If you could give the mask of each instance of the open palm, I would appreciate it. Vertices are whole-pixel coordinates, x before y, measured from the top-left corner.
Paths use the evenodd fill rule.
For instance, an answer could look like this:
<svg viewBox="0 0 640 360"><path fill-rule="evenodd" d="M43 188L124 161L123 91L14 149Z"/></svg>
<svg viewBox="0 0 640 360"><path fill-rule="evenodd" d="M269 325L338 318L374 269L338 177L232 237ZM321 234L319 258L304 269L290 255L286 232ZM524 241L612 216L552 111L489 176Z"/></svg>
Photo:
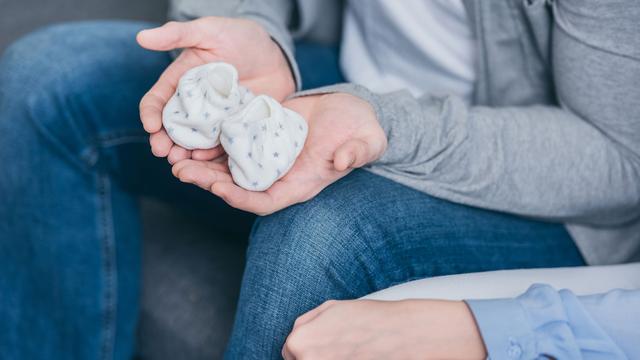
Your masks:
<svg viewBox="0 0 640 360"><path fill-rule="evenodd" d="M172 164L185 158L211 159L221 154L221 149L187 151L174 143L162 128L162 110L175 91L180 77L191 68L214 61L222 61L232 64L238 69L240 84L257 94L266 94L280 101L290 95L296 88L287 60L279 47L259 24L251 20L214 17L206 17L188 22L170 22L160 27L142 31L136 37L141 46L151 50L166 51L180 48L184 49L171 65L165 70L156 83L140 101L140 116L145 130L150 133L150 142L153 153L157 156L167 156Z"/></svg>
<svg viewBox="0 0 640 360"><path fill-rule="evenodd" d="M380 157L386 148L386 136L377 121L374 111L368 103L354 96L345 94L332 94L302 97L287 101L284 105L301 114L308 120L309 134L304 146L294 165L288 173L264 192L257 192L245 190L234 184L226 162L223 158L208 161L187 159L177 162L173 167L173 174L184 182L195 184L222 198L233 207L252 212L261 215L269 214L293 204L305 201L313 197L330 184L349 173L354 168L360 167Z"/></svg>

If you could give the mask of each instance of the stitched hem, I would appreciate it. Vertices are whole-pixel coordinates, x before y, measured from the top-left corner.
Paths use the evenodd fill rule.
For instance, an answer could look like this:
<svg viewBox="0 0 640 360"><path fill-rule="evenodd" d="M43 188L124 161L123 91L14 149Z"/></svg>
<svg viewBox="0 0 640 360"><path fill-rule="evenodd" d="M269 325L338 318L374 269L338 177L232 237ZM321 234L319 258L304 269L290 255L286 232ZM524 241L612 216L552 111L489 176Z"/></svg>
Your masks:
<svg viewBox="0 0 640 360"><path fill-rule="evenodd" d="M99 237L101 242L103 287L102 296L103 303L101 344L100 349L100 359L112 359L114 354L116 326L117 302L117 275L115 242L112 213L111 190L111 185L109 177L106 174L100 173L97 176L97 185L99 206L98 217L98 221Z"/></svg>

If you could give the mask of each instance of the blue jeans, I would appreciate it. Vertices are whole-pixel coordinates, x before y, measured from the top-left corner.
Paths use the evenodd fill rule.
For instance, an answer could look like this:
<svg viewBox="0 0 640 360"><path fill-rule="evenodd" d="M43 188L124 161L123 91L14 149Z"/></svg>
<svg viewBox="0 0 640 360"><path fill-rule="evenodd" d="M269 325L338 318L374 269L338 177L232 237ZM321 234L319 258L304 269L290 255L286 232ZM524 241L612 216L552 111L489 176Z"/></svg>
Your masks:
<svg viewBox="0 0 640 360"><path fill-rule="evenodd" d="M31 34L7 49L0 61L0 161L4 167L0 179L0 358L15 359L127 359L132 355L138 307L140 259L140 226L136 198L141 195L157 196L215 221L221 232L248 231L255 217L230 208L212 195L174 179L165 160L153 158L138 116L138 101L172 59L165 53L148 52L138 47L133 37L138 30L153 24L122 22L89 22L55 26ZM328 299L354 298L391 285L413 279L446 274L508 268L583 265L582 258L563 226L467 207L440 200L363 171L355 171L310 201L257 220L251 233L248 260L233 334L227 352L228 359L276 358L295 317ZM299 48L300 65L308 88L340 80L334 50L306 45Z"/></svg>

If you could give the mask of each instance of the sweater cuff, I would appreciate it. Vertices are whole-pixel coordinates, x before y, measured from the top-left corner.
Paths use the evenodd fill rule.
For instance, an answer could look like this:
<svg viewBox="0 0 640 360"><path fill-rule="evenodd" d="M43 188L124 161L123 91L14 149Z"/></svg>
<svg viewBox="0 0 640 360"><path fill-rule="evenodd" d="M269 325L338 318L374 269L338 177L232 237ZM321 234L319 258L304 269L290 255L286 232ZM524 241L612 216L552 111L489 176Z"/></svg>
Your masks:
<svg viewBox="0 0 640 360"><path fill-rule="evenodd" d="M351 83L342 83L299 92L290 97L296 97L323 94L338 93L346 93L360 98L368 102L373 108L378 121L385 133L388 143L388 147L385 153L374 164L382 165L391 164L400 164L410 159L417 143L427 141L435 141L436 139L425 138L415 130L419 127L425 127L434 130L427 133L427 137L433 136L437 133L440 107L436 100L421 105L408 91L400 91L383 94L374 93L363 86Z"/></svg>
<svg viewBox="0 0 640 360"><path fill-rule="evenodd" d="M495 300L467 300L465 301L471 310L478 326L490 359L531 359L537 357L535 337L535 334L529 323L527 314L517 300L513 299L499 299Z"/></svg>
<svg viewBox="0 0 640 360"><path fill-rule="evenodd" d="M337 93L346 93L360 98L368 102L373 108L378 120L387 134L387 130L382 122L383 112L380 106L379 95L372 92L363 86L351 83L342 83L340 84L330 85L298 92L290 96L290 98L295 98L299 97L317 95Z"/></svg>

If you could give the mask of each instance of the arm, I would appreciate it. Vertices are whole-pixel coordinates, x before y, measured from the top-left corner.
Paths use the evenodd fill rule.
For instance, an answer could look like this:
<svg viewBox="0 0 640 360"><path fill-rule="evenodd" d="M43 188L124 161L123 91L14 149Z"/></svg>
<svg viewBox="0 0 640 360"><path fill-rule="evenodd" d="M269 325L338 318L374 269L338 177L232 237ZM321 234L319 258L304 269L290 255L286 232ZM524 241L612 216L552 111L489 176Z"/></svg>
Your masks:
<svg viewBox="0 0 640 360"><path fill-rule="evenodd" d="M488 354L490 359L536 359L541 358L572 359L593 358L622 359L639 358L640 352L637 343L640 332L637 325L640 321L640 290L615 290L606 294L577 297L567 290L557 291L546 285L534 285L526 293L515 299L458 301L419 299L395 301L364 300L328 301L297 318L282 350L284 359L416 358L425 359L486 359Z"/></svg>
<svg viewBox="0 0 640 360"><path fill-rule="evenodd" d="M559 359L568 358L587 358L596 357L616 359L636 358L640 356L637 340L640 336L640 330L637 325L640 321L640 290L615 290L605 294L578 297L568 290L557 291L547 285L534 285L524 294L515 299L489 300L470 300L466 301L472 311L483 338L489 356L494 359L512 358L535 358L546 356Z"/></svg>
<svg viewBox="0 0 640 360"><path fill-rule="evenodd" d="M416 99L407 92L375 94L360 86L345 84L299 93L297 100L307 97L325 100L308 102L320 106L301 108L299 112L308 114L307 119L321 127L328 123L321 116L338 105L372 117L353 119L339 112L335 116L334 131L323 133L310 129L310 138L325 151L323 161L310 162L312 168L328 167L325 160L332 161L337 174L318 174L324 181L292 188L284 181L265 195L250 194L228 184L213 186L226 178L227 169L213 169L205 163L195 164L200 168L186 176L173 169L183 181L192 182L213 192L235 207L264 215L310 198L351 169L370 163L370 170L398 182L441 198L474 206L553 220L611 229L640 219L640 86L640 37L635 36L640 7L632 0L625 0L615 6L599 6L597 1L581 2L576 9L568 8L572 2L555 1L553 36L553 66L559 106L501 107L468 106L455 96L426 96ZM368 127L359 129L377 136L361 136L336 140L331 135L344 133L355 125ZM339 92L351 94L350 98L319 95ZM374 110L363 109L361 98ZM291 178L299 176L294 166ZM382 136L376 135L381 125Z"/></svg>
<svg viewBox="0 0 640 360"><path fill-rule="evenodd" d="M569 1L555 1L553 34L553 62L556 90L561 106L541 106L498 108L466 105L454 96L413 98L407 91L381 95L355 85L346 85L325 89L319 92L346 92L360 97L372 104L388 139L389 146L383 157L371 166L372 171L414 188L448 200L485 208L562 221L587 223L597 225L618 225L638 218L640 214L640 89L640 62L637 17L640 10L636 2L630 1L614 6L598 6L597 2L582 2L575 6Z"/></svg>

